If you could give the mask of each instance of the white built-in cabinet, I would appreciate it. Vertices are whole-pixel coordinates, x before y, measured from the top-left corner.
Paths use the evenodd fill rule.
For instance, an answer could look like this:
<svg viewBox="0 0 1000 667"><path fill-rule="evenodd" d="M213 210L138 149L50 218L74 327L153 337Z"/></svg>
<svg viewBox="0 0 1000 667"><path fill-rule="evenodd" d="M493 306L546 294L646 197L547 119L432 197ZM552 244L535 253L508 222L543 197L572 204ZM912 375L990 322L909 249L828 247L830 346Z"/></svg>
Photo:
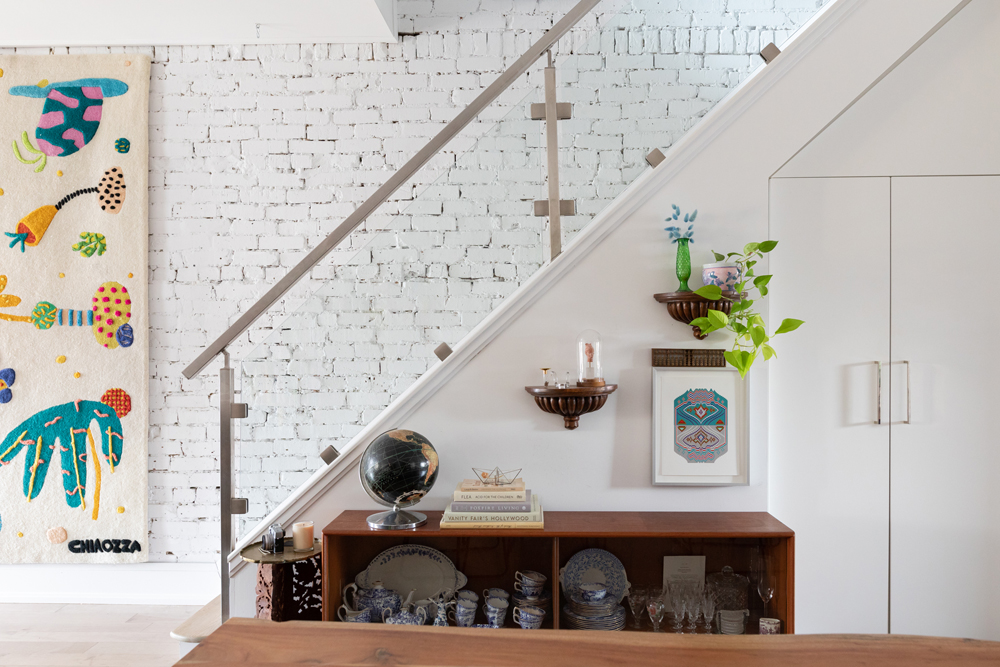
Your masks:
<svg viewBox="0 0 1000 667"><path fill-rule="evenodd" d="M776 341L779 358L770 363L769 509L796 532L796 626L800 633L854 632L935 635L1000 640L1000 344L1000 313L995 295L1000 257L1000 176L775 178L770 181L770 237L780 241L769 262L773 278L769 309L772 321L791 316L807 321L801 329Z"/></svg>

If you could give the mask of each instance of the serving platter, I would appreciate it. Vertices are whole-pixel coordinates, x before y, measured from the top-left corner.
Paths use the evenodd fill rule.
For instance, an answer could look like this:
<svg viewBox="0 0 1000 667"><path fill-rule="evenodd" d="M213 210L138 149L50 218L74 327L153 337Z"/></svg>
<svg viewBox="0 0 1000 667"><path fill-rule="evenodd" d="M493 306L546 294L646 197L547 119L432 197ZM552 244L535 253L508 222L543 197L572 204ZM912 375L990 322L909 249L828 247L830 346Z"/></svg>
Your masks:
<svg viewBox="0 0 1000 667"><path fill-rule="evenodd" d="M356 576L355 582L360 589L370 589L376 581L381 581L384 587L396 591L405 598L411 590L415 591L413 596L414 600L430 600L443 593L448 597L453 596L455 591L464 587L468 581L466 576L458 570L450 559L438 550L423 545L408 544L394 546L382 552L371 561L367 568Z"/></svg>
<svg viewBox="0 0 1000 667"><path fill-rule="evenodd" d="M564 595L569 599L578 594L579 586L584 583L600 583L606 586L608 590L607 597L621 604L630 587L624 567L620 560L610 552L603 549L588 548L574 554L560 571L560 579Z"/></svg>

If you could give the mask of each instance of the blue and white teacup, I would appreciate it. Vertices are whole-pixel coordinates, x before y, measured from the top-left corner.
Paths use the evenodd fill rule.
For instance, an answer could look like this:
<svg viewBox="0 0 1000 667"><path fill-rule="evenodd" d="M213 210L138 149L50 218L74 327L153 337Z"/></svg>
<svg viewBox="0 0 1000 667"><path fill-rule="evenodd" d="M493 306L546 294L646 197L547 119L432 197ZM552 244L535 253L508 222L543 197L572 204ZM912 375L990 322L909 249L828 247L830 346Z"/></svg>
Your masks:
<svg viewBox="0 0 1000 667"><path fill-rule="evenodd" d="M516 572L515 579L514 589L529 598L537 598L541 593L547 580L547 576L535 571L526 570Z"/></svg>
<svg viewBox="0 0 1000 667"><path fill-rule="evenodd" d="M469 600L460 599L456 601L455 610L448 613L448 618L454 622L459 627L470 627L474 624L477 604Z"/></svg>
<svg viewBox="0 0 1000 667"><path fill-rule="evenodd" d="M513 620L517 623L524 629L539 629L544 621L545 611L538 607L526 605L526 606L515 607L513 614Z"/></svg>
<svg viewBox="0 0 1000 667"><path fill-rule="evenodd" d="M607 594L607 589L604 584L596 583L584 583L579 586L579 590L582 600L589 602L597 602L603 600Z"/></svg>
<svg viewBox="0 0 1000 667"><path fill-rule="evenodd" d="M505 600L509 600L510 594L506 590L499 588L491 588L483 590L483 597L488 599L492 597L500 598Z"/></svg>
<svg viewBox="0 0 1000 667"><path fill-rule="evenodd" d="M344 622L359 623L369 623L371 620L371 610L366 608L358 611L351 610L350 608L345 605L341 605L338 609L337 615L338 619Z"/></svg>
<svg viewBox="0 0 1000 667"><path fill-rule="evenodd" d="M707 286L710 285L715 285L721 288L722 290L735 291L735 287L741 276L739 268L735 263L725 261L703 265L702 272L703 284Z"/></svg>
<svg viewBox="0 0 1000 667"><path fill-rule="evenodd" d="M479 595L471 590L465 589L457 592L456 595L456 599L461 600L466 600L470 601L475 604L477 604L479 599Z"/></svg>
<svg viewBox="0 0 1000 667"><path fill-rule="evenodd" d="M508 600L497 597L492 597L487 599L486 603L484 607L484 612L490 625L496 627L503 627L507 611L509 604Z"/></svg>

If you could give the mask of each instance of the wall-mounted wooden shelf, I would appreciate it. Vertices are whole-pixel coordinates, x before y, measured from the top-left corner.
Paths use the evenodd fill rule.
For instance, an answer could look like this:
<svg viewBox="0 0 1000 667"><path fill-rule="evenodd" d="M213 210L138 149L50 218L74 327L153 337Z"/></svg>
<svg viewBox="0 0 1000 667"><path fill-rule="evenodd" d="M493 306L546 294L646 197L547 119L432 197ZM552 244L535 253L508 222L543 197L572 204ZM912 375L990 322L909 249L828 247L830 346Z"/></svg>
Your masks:
<svg viewBox="0 0 1000 667"><path fill-rule="evenodd" d="M654 299L658 302L666 304L670 315L677 321L687 324L700 317L706 317L709 310L717 310L729 315L734 301L739 298L738 293L733 291L723 291L721 299L714 301L705 298L692 291L654 294ZM703 340L708 334L701 334L701 328L692 325L693 334L698 340Z"/></svg>
<svg viewBox="0 0 1000 667"><path fill-rule="evenodd" d="M400 544L420 544L440 550L468 577L467 589L477 591L496 586L512 592L516 570L531 569L546 575L553 594L552 612L542 627L560 629L560 611L566 602L559 585L559 571L576 552L589 548L604 548L620 559L633 586L661 585L663 578L663 556L705 555L707 573L719 572L727 564L739 573L750 575L752 553L761 548L772 564L777 590L768 607L768 616L781 619L783 633L794 633L794 532L766 512L546 512L544 530L440 530L441 511L426 511L428 523L411 531L372 531L365 522L370 511L349 510L342 513L323 530L323 620L334 621L344 587L383 550ZM751 616L746 632L756 634L761 605L751 582Z"/></svg>
<svg viewBox="0 0 1000 667"><path fill-rule="evenodd" d="M543 411L563 416L565 428L570 430L578 428L580 416L601 409L607 401L609 395L617 389L617 384L607 384L602 386L574 386L562 388L551 386L526 386L525 391L534 397L536 403Z"/></svg>

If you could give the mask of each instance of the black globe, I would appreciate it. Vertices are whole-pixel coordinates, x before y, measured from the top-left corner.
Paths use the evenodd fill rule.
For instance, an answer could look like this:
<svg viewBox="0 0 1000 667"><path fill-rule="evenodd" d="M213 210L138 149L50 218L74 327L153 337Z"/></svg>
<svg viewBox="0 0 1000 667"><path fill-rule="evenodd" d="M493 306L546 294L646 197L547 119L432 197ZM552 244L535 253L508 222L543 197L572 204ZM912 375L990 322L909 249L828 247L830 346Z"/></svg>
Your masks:
<svg viewBox="0 0 1000 667"><path fill-rule="evenodd" d="M362 457L360 467L360 477L363 488L376 501L390 507L404 508L414 505L428 493L436 480L439 466L437 453L428 439L418 433L407 430L395 429L379 435L368 447Z"/></svg>

